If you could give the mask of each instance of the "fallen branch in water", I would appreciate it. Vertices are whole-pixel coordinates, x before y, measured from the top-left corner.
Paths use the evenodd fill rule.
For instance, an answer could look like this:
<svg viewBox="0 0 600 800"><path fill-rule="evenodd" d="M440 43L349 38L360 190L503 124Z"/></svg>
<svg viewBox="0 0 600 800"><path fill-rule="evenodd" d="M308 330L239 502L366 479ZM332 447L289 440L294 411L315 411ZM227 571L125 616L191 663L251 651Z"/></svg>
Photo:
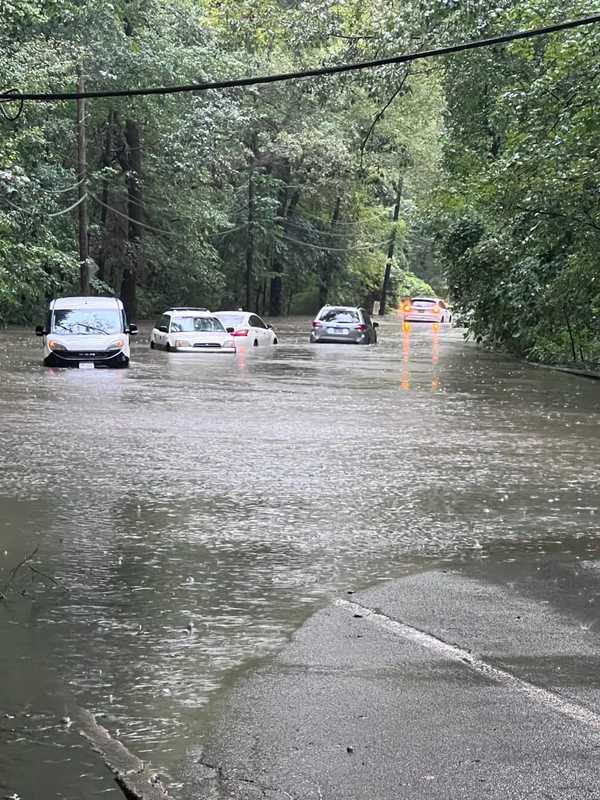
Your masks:
<svg viewBox="0 0 600 800"><path fill-rule="evenodd" d="M7 600L9 590L11 589L13 584L20 569L33 559L39 550L39 546L38 544L31 553L27 554L19 563L10 570L8 578L4 586L2 591L0 591L0 600Z"/></svg>
<svg viewBox="0 0 600 800"><path fill-rule="evenodd" d="M14 585L20 572L23 568L27 567L30 572L32 583L36 575L48 583L60 588L64 591L67 591L66 587L62 586L60 582L31 563L40 550L38 545L10 570L7 580L0 594L0 600L8 600L8 594L11 589L16 592L18 592L23 596L27 595L24 587L19 591Z"/></svg>
<svg viewBox="0 0 600 800"><path fill-rule="evenodd" d="M5 588L14 580L19 570L25 565L33 559L40 549L38 544L31 553L25 556L9 573L9 579Z"/></svg>
<svg viewBox="0 0 600 800"><path fill-rule="evenodd" d="M133 754L119 741L113 738L107 730L96 722L94 715L82 709L78 709L74 714L74 721L78 724L80 733L97 753L101 756L105 764L112 773L116 782L128 800L167 800L168 794L159 777L150 767Z"/></svg>
<svg viewBox="0 0 600 800"><path fill-rule="evenodd" d="M55 578L34 567L29 564L28 567L32 573L36 574L48 581L49 581L58 587L64 588Z"/></svg>

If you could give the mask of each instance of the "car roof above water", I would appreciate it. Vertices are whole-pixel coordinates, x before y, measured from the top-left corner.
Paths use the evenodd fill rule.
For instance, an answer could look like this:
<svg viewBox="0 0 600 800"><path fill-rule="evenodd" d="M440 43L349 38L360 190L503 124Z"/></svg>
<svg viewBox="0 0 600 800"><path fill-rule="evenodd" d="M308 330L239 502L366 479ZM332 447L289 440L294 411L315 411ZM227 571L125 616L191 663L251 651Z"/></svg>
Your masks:
<svg viewBox="0 0 600 800"><path fill-rule="evenodd" d="M164 312L165 315L189 316L196 317L211 317L215 315L212 312L205 308L183 307L172 307Z"/></svg>
<svg viewBox="0 0 600 800"><path fill-rule="evenodd" d="M54 310L72 310L78 308L113 309L122 309L123 305L120 299L112 297L80 296L67 297L57 298L51 301L50 308Z"/></svg>
<svg viewBox="0 0 600 800"><path fill-rule="evenodd" d="M356 311L361 310L361 306L337 305L333 305L329 304L324 306L320 309L320 313L324 312L329 309L332 309L340 311Z"/></svg>

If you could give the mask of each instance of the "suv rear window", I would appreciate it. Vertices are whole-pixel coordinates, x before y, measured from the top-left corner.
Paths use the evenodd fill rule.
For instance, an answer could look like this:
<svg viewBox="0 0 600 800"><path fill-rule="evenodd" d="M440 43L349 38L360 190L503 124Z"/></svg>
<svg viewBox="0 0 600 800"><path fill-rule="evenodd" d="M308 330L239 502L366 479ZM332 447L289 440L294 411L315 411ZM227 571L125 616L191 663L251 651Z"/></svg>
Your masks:
<svg viewBox="0 0 600 800"><path fill-rule="evenodd" d="M331 308L322 312L320 316L320 320L330 323L330 322L347 323L359 322L359 315L357 310L353 309Z"/></svg>

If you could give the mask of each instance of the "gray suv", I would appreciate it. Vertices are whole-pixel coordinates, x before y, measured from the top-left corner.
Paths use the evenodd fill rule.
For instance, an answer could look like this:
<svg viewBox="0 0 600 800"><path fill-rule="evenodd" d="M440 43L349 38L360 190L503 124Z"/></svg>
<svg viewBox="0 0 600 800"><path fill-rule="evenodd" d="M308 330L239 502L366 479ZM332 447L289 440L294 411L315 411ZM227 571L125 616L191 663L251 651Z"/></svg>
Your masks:
<svg viewBox="0 0 600 800"><path fill-rule="evenodd" d="M373 322L365 309L357 307L325 305L319 312L312 324L312 331L310 337L311 343L339 343L362 344L375 344L377 340L377 331L378 323Z"/></svg>

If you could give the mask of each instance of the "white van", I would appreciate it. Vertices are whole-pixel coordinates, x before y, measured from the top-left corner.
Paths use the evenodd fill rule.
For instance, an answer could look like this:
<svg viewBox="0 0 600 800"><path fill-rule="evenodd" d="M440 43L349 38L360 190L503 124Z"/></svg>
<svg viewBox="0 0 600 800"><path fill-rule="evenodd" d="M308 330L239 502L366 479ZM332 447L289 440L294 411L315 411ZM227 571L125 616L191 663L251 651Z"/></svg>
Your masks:
<svg viewBox="0 0 600 800"><path fill-rule="evenodd" d="M51 300L46 325L36 327L36 334L43 337L44 349L44 362L45 366L92 368L98 367L123 368L129 366L130 354L129 336L137 334L137 325L128 324L122 302L118 299L105 297L67 297Z"/></svg>

